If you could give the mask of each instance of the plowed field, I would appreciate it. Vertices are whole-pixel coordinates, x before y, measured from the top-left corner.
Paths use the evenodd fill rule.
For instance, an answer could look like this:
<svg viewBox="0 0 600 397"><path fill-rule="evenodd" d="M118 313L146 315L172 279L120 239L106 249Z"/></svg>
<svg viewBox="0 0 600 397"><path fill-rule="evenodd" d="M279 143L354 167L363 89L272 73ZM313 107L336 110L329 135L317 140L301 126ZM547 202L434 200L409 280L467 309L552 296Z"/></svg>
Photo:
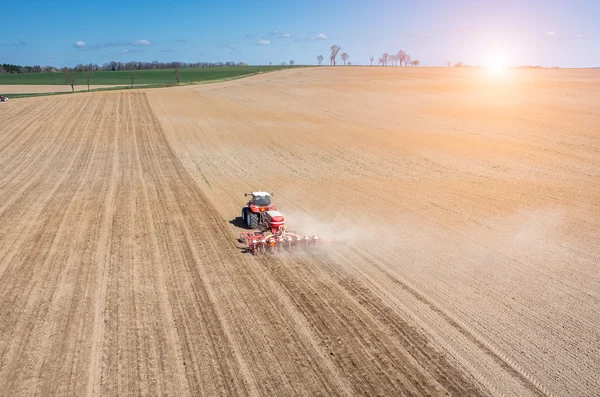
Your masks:
<svg viewBox="0 0 600 397"><path fill-rule="evenodd" d="M600 72L580 70L511 71L492 77L477 69L351 68L288 70L225 83L156 90L82 94L14 100L0 105L0 395L34 395L369 395L595 395L600 388L600 87ZM257 258L242 251L238 243L243 193L258 189L276 192L275 201L290 228L340 241L313 251Z"/></svg>

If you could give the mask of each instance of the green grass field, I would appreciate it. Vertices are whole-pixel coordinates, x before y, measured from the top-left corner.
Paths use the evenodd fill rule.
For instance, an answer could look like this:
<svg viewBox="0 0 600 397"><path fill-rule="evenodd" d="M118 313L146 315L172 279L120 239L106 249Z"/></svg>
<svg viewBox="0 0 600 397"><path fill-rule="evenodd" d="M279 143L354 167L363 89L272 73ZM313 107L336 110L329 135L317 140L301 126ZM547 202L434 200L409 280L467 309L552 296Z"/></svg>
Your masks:
<svg viewBox="0 0 600 397"><path fill-rule="evenodd" d="M131 85L131 73L136 73L135 84L146 85L175 84L175 74L173 69L161 69L159 70L123 71L108 71L94 72L90 84L95 85ZM290 66L235 66L233 67L190 68L180 69L180 82L185 83L199 82L232 78L261 72L265 72L290 68ZM13 74L0 75L0 85L65 85L63 72L51 73ZM78 72L76 85L87 85L87 72Z"/></svg>

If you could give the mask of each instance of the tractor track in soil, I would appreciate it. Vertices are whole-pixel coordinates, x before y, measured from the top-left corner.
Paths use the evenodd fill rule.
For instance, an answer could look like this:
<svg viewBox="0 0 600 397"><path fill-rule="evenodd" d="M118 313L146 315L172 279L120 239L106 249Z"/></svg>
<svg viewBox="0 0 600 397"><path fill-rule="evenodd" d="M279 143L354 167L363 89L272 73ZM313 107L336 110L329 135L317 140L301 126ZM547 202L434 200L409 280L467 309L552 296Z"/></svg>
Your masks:
<svg viewBox="0 0 600 397"><path fill-rule="evenodd" d="M528 89L520 98L531 107L514 108L509 84L497 87L468 71L425 69L395 71L352 68L294 70L220 84L149 91L97 93L10 101L0 118L0 200L0 384L8 395L588 395L598 388L599 260L597 197L600 166L592 111L577 121L547 116L564 88L548 76L527 71L517 76ZM306 233L339 234L350 244L279 256L254 257L241 251L235 240L240 231L235 221L244 202L243 193L257 188L277 191L276 202L289 225ZM587 82L570 89L583 90L598 84L592 73L563 71L563 78ZM377 209L359 213L355 210L376 198ZM583 104L561 101L564 111Z"/></svg>

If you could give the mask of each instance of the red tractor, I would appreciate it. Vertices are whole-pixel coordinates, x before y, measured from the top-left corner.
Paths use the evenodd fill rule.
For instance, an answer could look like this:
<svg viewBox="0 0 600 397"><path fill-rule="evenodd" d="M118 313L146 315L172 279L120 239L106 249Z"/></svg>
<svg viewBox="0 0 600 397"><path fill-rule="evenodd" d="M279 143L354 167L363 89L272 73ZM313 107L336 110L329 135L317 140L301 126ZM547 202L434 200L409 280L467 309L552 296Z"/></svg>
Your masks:
<svg viewBox="0 0 600 397"><path fill-rule="evenodd" d="M247 228L258 229L261 224L264 224L265 220L265 214L270 211L275 211L277 210L276 206L271 203L271 197L274 193L268 194L270 193L258 191L259 192L245 193L245 197L249 196L253 197L248 201L247 206L242 209L242 220Z"/></svg>
<svg viewBox="0 0 600 397"><path fill-rule="evenodd" d="M8 97L1 95L0 96L0 102L8 102Z"/></svg>
<svg viewBox="0 0 600 397"><path fill-rule="evenodd" d="M246 245L246 249L254 254L274 253L278 250L290 250L296 247L308 247L316 244L319 239L316 235L310 237L286 230L283 216L269 200L274 193L260 192L247 193L244 195L253 197L242 210L242 219L246 227L250 229L258 229L258 231L241 233L240 237L240 241Z"/></svg>

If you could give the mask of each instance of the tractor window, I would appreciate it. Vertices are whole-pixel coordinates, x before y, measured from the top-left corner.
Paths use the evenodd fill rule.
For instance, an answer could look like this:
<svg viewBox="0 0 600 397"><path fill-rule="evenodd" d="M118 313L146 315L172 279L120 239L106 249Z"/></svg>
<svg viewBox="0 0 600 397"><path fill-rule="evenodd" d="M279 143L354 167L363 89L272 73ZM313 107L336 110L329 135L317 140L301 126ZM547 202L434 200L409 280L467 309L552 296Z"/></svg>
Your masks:
<svg viewBox="0 0 600 397"><path fill-rule="evenodd" d="M255 197L254 198L254 202L256 206L269 206L270 204L270 196L257 196Z"/></svg>

